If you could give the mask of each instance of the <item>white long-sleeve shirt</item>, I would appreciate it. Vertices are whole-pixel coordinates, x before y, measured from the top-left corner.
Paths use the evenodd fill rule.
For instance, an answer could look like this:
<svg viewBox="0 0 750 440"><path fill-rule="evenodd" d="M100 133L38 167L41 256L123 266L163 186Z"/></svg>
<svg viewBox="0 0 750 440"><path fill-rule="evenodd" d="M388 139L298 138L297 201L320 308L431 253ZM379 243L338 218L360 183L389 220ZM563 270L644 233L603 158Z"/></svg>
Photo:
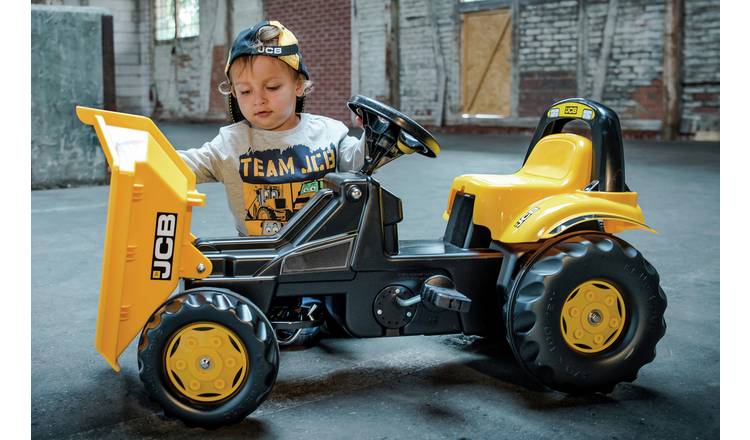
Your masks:
<svg viewBox="0 0 750 440"><path fill-rule="evenodd" d="M187 165L195 172L198 183L219 181L223 183L238 232L242 235L270 235L276 233L321 187L321 178L330 171L358 171L364 163L365 149L363 140L348 136L348 129L343 123L323 116L301 113L299 123L292 129L280 131L271 131L253 128L245 120L222 128L215 138L201 147L178 152Z"/></svg>

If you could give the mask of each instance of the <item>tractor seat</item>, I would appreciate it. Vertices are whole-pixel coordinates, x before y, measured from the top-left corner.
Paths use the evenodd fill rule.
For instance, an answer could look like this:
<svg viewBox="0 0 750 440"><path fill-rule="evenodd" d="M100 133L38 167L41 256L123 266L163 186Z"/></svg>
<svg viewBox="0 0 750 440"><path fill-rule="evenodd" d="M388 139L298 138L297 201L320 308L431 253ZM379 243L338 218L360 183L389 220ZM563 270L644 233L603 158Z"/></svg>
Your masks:
<svg viewBox="0 0 750 440"><path fill-rule="evenodd" d="M582 136L570 133L547 135L541 139L533 149L526 162L518 172L508 175L473 174L460 176L454 179L448 208L450 210L456 191L474 195L474 223L489 228L493 239L498 239L507 226L513 222L528 209L532 203L550 196L582 189L588 185L591 177L592 145L590 140Z"/></svg>

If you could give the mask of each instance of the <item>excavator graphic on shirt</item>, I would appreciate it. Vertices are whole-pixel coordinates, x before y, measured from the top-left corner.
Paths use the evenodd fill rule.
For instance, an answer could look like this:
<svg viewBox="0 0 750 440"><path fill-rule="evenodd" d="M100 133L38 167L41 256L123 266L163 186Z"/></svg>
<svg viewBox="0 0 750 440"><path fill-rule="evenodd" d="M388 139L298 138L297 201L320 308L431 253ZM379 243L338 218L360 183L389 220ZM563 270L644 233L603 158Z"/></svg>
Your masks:
<svg viewBox="0 0 750 440"><path fill-rule="evenodd" d="M336 146L332 143L327 146L315 148L300 144L277 149L255 150L251 148L248 152L240 156L240 175L243 181L243 194L246 210L245 224L249 235L272 235L278 232L289 220L297 212L323 187L322 176L336 169Z"/></svg>

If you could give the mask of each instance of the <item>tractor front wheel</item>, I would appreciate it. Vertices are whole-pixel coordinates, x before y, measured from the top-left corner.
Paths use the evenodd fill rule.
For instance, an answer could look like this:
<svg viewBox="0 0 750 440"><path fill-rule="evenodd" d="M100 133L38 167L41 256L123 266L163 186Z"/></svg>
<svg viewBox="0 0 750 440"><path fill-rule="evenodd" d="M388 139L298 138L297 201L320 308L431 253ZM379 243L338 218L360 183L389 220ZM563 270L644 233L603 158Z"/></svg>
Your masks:
<svg viewBox="0 0 750 440"><path fill-rule="evenodd" d="M226 289L204 288L190 290L168 300L151 318L143 330L138 347L138 357L140 377L149 396L163 407L165 415L182 419L187 425L214 428L239 422L256 409L268 396L275 382L279 365L279 350L273 328L263 313L250 301Z"/></svg>
<svg viewBox="0 0 750 440"><path fill-rule="evenodd" d="M666 331L664 317L666 298L660 286L658 273L637 250L619 238L603 233L587 232L564 239L544 251L520 272L505 306L507 339L517 359L524 369L543 384L553 389L568 393L610 392L617 383L634 380L640 368L654 359L656 345Z"/></svg>

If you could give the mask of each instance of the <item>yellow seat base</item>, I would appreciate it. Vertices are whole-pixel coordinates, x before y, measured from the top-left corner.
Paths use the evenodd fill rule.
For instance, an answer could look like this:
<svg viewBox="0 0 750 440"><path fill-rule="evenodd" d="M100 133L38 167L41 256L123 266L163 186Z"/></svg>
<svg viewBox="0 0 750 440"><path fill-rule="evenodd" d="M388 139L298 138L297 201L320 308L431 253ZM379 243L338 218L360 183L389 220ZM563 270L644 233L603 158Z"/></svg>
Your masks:
<svg viewBox="0 0 750 440"><path fill-rule="evenodd" d="M488 228L494 240L499 240L506 228L511 225L534 203L547 197L565 193L572 193L585 187L590 183L591 171L592 146L590 140L582 136L570 133L563 133L546 136L538 143L522 168L516 173L509 175L472 174L459 176L453 181L447 209L443 218L448 219L456 192L460 192L474 195L474 223Z"/></svg>

